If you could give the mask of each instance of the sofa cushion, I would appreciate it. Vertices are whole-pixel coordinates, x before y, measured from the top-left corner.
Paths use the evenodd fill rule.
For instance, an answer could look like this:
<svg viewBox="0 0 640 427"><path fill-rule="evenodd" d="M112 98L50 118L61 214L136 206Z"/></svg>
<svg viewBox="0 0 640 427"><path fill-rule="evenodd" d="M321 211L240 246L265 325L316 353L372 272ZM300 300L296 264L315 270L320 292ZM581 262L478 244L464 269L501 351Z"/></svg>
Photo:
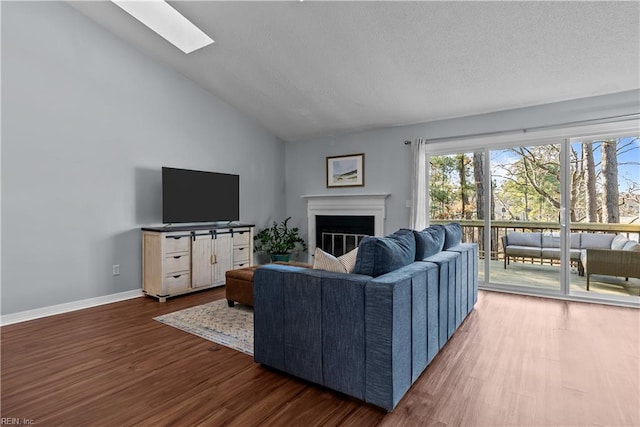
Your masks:
<svg viewBox="0 0 640 427"><path fill-rule="evenodd" d="M524 246L514 245L510 245L505 249L505 253L510 256L540 257L542 252L541 247Z"/></svg>
<svg viewBox="0 0 640 427"><path fill-rule="evenodd" d="M616 235L611 243L611 249L616 250L622 250L623 248L629 240L624 235L618 234L620 235Z"/></svg>
<svg viewBox="0 0 640 427"><path fill-rule="evenodd" d="M441 251L443 248L445 240L445 228L441 225L433 225L421 231L413 231L416 244L416 253L415 260L420 261Z"/></svg>
<svg viewBox="0 0 640 427"><path fill-rule="evenodd" d="M560 234L556 232L552 232L554 233L543 233L542 236L542 247L545 248L560 248Z"/></svg>
<svg viewBox="0 0 640 427"><path fill-rule="evenodd" d="M636 242L632 240L628 240L622 249L626 251L629 251L640 252L640 243Z"/></svg>
<svg viewBox="0 0 640 427"><path fill-rule="evenodd" d="M314 262L313 269L316 269L342 273L352 273L355 267L358 250L358 247L349 252L339 257L336 257L326 252L319 248L316 248L314 254Z"/></svg>
<svg viewBox="0 0 640 427"><path fill-rule="evenodd" d="M542 233L542 248L560 248L560 232ZM580 249L580 233L571 233L570 238L570 245L571 249Z"/></svg>
<svg viewBox="0 0 640 427"><path fill-rule="evenodd" d="M412 263L415 259L416 245L413 230L402 229L394 233L385 237L378 237L368 236L363 239L359 245L354 273L376 277Z"/></svg>
<svg viewBox="0 0 640 427"><path fill-rule="evenodd" d="M581 233L571 233L571 238L570 236L571 243L570 247L571 249L575 249L579 252L581 248Z"/></svg>
<svg viewBox="0 0 640 427"><path fill-rule="evenodd" d="M542 248L542 233L538 232L509 232L507 235L507 245L510 246L514 245L517 246Z"/></svg>
<svg viewBox="0 0 640 427"><path fill-rule="evenodd" d="M611 244L615 236L614 234L583 233L581 237L581 249L611 249Z"/></svg>
<svg viewBox="0 0 640 427"><path fill-rule="evenodd" d="M462 229L460 224L456 222L454 222L444 225L445 237L443 248L443 251L456 246L461 243L462 235Z"/></svg>
<svg viewBox="0 0 640 427"><path fill-rule="evenodd" d="M573 260L579 260L581 256L581 249L570 249L570 259Z"/></svg>
<svg viewBox="0 0 640 427"><path fill-rule="evenodd" d="M557 259L559 260L561 255L560 248L551 248L543 247L543 248L541 252L541 257L547 259Z"/></svg>

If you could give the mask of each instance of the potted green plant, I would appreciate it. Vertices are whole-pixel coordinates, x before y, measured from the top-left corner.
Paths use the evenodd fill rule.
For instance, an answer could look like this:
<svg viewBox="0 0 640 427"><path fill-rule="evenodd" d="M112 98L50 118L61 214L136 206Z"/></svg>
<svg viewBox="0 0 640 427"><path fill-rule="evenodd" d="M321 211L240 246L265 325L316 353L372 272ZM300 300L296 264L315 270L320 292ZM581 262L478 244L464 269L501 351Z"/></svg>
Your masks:
<svg viewBox="0 0 640 427"><path fill-rule="evenodd" d="M297 227L289 228L288 223L291 218L290 216L280 223L274 221L272 227L263 229L254 236L255 250L267 253L271 257L271 261L289 261L292 254L296 255L308 249L305 242L299 234L299 230Z"/></svg>

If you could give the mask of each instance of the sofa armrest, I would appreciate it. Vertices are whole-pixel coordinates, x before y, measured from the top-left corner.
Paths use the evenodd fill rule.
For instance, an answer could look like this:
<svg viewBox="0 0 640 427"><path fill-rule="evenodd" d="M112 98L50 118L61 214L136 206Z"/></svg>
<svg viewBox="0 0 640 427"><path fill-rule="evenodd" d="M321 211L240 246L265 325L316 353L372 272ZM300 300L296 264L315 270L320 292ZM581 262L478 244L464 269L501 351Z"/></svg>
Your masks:
<svg viewBox="0 0 640 427"><path fill-rule="evenodd" d="M271 264L257 269L254 276L254 357L255 361L364 400L365 379L364 354L365 350L364 289L372 277L362 275L338 273Z"/></svg>
<svg viewBox="0 0 640 427"><path fill-rule="evenodd" d="M254 361L285 371L287 366L285 359L285 341L291 337L285 337L287 318L292 313L285 317L285 306L289 296L285 297L285 291L293 273L301 272L304 268L270 264L257 268L254 274ZM320 319L318 306L305 307L309 313L309 317L303 326L312 338L319 334L319 324L309 323L314 319ZM308 300L315 294L319 294L319 280L309 279L304 290L307 295L303 299ZM313 344L309 349L309 353L319 353L320 340L317 340L317 346ZM322 376L318 366L314 366L315 377Z"/></svg>
<svg viewBox="0 0 640 427"><path fill-rule="evenodd" d="M379 276L365 286L366 354L366 386L365 401L388 410L392 410L427 364L429 333L434 337L431 341L433 347L437 349L438 317L434 315L430 321L426 318L428 305L433 304L432 312L437 312L437 268L434 264L426 262L415 262L398 270ZM429 289L427 281L432 271L432 289ZM415 352L419 347L424 349L421 354ZM423 325L418 324L419 319L423 319ZM419 359L418 365L413 365Z"/></svg>
<svg viewBox="0 0 640 427"><path fill-rule="evenodd" d="M586 249L586 259L587 263L586 268L586 274L598 274L622 277L627 277L640 278L640 252L624 250L598 249Z"/></svg>

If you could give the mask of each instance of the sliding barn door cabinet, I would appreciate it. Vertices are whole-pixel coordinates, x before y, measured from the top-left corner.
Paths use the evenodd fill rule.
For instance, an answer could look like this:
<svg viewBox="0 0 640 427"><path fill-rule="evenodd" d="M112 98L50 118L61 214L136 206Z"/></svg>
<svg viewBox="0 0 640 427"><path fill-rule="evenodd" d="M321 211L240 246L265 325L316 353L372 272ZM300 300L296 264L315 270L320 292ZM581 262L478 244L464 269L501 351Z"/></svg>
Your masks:
<svg viewBox="0 0 640 427"><path fill-rule="evenodd" d="M224 285L226 271L252 265L253 257L253 225L243 224L236 226L184 226L149 228L142 228L143 274L143 290L146 294L157 298L163 303L166 298L203 289Z"/></svg>

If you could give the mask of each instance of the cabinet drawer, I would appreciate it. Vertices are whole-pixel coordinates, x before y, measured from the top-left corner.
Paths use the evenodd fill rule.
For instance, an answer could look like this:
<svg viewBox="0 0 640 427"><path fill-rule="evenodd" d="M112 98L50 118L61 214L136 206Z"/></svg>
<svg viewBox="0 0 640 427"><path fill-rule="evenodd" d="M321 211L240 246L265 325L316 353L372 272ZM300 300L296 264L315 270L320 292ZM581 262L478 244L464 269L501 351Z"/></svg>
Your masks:
<svg viewBox="0 0 640 427"><path fill-rule="evenodd" d="M189 253L184 253L184 254L165 257L165 261L164 270L167 275L175 272L188 271L190 262Z"/></svg>
<svg viewBox="0 0 640 427"><path fill-rule="evenodd" d="M233 269L238 269L246 267L249 267L250 265L247 259L244 261L239 261L241 262L236 261L234 262Z"/></svg>
<svg viewBox="0 0 640 427"><path fill-rule="evenodd" d="M175 292L183 291L190 288L190 277L189 273L185 273L173 275L168 275L164 277L163 284L163 289L167 294L171 294Z"/></svg>
<svg viewBox="0 0 640 427"><path fill-rule="evenodd" d="M242 230L240 231L234 231L233 242L234 242L234 246L240 246L249 245L250 231L251 230Z"/></svg>
<svg viewBox="0 0 640 427"><path fill-rule="evenodd" d="M179 252L189 252L190 234L179 233L181 234L167 234L165 237L165 253L167 254Z"/></svg>
<svg viewBox="0 0 640 427"><path fill-rule="evenodd" d="M246 246L242 247L234 247L233 252L233 259L234 263L242 262L250 260L249 259L249 248Z"/></svg>

